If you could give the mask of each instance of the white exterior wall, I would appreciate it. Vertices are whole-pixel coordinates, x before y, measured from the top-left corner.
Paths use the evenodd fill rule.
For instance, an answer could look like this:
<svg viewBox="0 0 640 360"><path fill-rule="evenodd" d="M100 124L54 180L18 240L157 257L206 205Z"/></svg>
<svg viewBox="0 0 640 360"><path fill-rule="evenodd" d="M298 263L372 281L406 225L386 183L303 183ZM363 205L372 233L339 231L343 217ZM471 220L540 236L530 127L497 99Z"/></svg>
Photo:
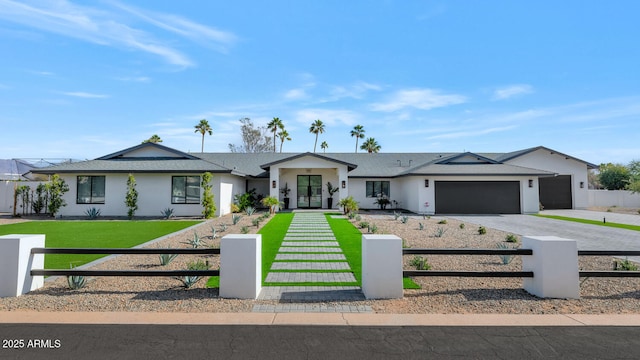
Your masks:
<svg viewBox="0 0 640 360"><path fill-rule="evenodd" d="M13 213L14 200L15 194L15 190L17 187L26 185L29 186L34 193L35 197L35 191L39 184L47 182L35 181L0 181L0 212L4 212ZM21 207L21 203L19 198L17 202L18 209L16 209L16 213L21 214L23 209ZM34 211L32 209L28 209L28 213L32 213ZM43 209L43 212L46 212L46 209Z"/></svg>
<svg viewBox="0 0 640 360"><path fill-rule="evenodd" d="M215 198L216 208L217 206L216 216L222 216L231 212L231 205L234 201L235 195L245 193L245 178L226 174L224 175L214 175L214 182L217 176L220 180L220 196Z"/></svg>
<svg viewBox="0 0 640 360"><path fill-rule="evenodd" d="M631 191L623 190L588 190L589 200L588 204L591 206L609 207L613 206L631 208L635 208L640 207L640 193L633 194Z"/></svg>
<svg viewBox="0 0 640 360"><path fill-rule="evenodd" d="M333 208L337 209L339 200L344 197L348 196L350 187L347 175L347 166L311 156L306 156L286 162L281 163L271 166L270 170L269 189L269 195L277 197L283 202L284 196L280 192L280 188L284 187L287 183L291 191L289 195L290 201L289 209L293 209L297 208L297 175L318 175L322 176L322 207L326 209L328 196L326 185L330 181L334 187L338 187L339 191L333 195ZM342 180L345 181L346 189L341 187ZM277 182L275 188L271 185L273 181Z"/></svg>
<svg viewBox="0 0 640 360"><path fill-rule="evenodd" d="M510 160L506 162L508 164L555 172L561 175L571 175L572 197L573 209L582 209L589 206L588 183L587 175L588 173L587 165L578 161L544 149L538 149L538 150ZM584 188L579 188L582 181Z"/></svg>

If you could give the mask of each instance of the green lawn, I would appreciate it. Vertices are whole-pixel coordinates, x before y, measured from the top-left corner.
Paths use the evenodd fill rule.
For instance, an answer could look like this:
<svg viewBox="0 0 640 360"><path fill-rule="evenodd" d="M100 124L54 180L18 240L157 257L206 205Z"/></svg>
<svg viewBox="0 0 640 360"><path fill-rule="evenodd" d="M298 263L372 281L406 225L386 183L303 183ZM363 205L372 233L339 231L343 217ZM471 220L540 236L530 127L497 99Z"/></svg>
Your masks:
<svg viewBox="0 0 640 360"><path fill-rule="evenodd" d="M594 225L611 227L615 228L619 228L636 231L640 231L640 226L624 224L615 223L599 221L594 220L590 220L575 218L560 216L552 215L548 215L534 214L534 216L559 220L576 222L581 223Z"/></svg>
<svg viewBox="0 0 640 360"><path fill-rule="evenodd" d="M94 221L34 221L12 224L0 225L0 235L17 234L45 234L45 247L52 248L68 247L73 248L129 248L200 223L200 221ZM45 259L45 269L68 269L70 265L78 266L92 261L107 255L46 254Z"/></svg>
<svg viewBox="0 0 640 360"><path fill-rule="evenodd" d="M293 213L279 213L274 216L272 216L269 222L262 227L258 233L262 235L262 280L264 286L264 282L284 238L294 215Z"/></svg>

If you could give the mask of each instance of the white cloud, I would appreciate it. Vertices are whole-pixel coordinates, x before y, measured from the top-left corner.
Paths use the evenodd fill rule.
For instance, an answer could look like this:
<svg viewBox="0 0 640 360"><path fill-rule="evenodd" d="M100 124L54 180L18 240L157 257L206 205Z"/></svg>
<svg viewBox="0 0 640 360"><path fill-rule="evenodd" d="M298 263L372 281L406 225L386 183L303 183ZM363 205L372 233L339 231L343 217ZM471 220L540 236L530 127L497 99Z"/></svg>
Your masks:
<svg viewBox="0 0 640 360"><path fill-rule="evenodd" d="M310 126L313 121L320 119L326 125L332 126L340 123L345 125L352 126L356 124L360 121L360 117L358 113L348 110L315 109L302 109L304 110L297 111L294 116L297 122L308 125Z"/></svg>
<svg viewBox="0 0 640 360"><path fill-rule="evenodd" d="M375 103L371 105L372 110L377 111L390 112L400 110L406 108L415 108L425 110L459 104L466 102L466 97L455 94L442 94L439 90L431 89L410 89L408 90L401 90L392 95L388 101L380 103Z"/></svg>
<svg viewBox="0 0 640 360"><path fill-rule="evenodd" d="M109 98L110 96L108 95L83 92L62 92L62 94L69 96L75 97L86 98Z"/></svg>
<svg viewBox="0 0 640 360"><path fill-rule="evenodd" d="M121 77L115 78L118 80L128 82L137 82L146 83L151 81L151 78L142 76L137 76L139 77Z"/></svg>
<svg viewBox="0 0 640 360"><path fill-rule="evenodd" d="M308 96L305 89L301 88L295 88L297 89L292 89L287 91L284 95L285 100L298 100L306 98Z"/></svg>
<svg viewBox="0 0 640 360"><path fill-rule="evenodd" d="M352 85L346 86L334 86L330 91L330 95L327 101L333 101L338 100L342 98L362 99L368 91L381 91L382 87L378 85L369 83L363 81L359 81Z"/></svg>
<svg viewBox="0 0 640 360"><path fill-rule="evenodd" d="M511 85L494 90L493 97L494 100L503 100L511 98L517 96L531 93L534 91L532 86L525 84L514 84L516 85Z"/></svg>
<svg viewBox="0 0 640 360"><path fill-rule="evenodd" d="M426 139L432 140L437 139L452 139L466 137L470 137L480 135L484 135L497 132L501 132L511 130L517 126L506 126L504 127L499 127L483 129L472 129L464 131L452 132L431 136Z"/></svg>

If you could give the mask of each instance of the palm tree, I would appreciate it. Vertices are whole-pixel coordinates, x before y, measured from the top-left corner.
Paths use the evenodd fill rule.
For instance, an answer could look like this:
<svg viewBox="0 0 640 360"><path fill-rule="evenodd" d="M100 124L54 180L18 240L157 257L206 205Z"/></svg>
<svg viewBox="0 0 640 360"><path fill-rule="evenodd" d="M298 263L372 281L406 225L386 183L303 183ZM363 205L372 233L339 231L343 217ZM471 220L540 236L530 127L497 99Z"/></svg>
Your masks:
<svg viewBox="0 0 640 360"><path fill-rule="evenodd" d="M350 134L353 138L355 135L356 139L356 144L355 151L357 154L358 146L358 139L364 139L365 135L364 136L365 131L363 126L361 125L356 125L350 133Z"/></svg>
<svg viewBox="0 0 640 360"><path fill-rule="evenodd" d="M280 153L282 153L282 147L284 142L288 140L289 141L291 141L292 140L287 131L283 128L277 135L281 140L280 149Z"/></svg>
<svg viewBox="0 0 640 360"><path fill-rule="evenodd" d="M381 147L380 146L374 138L367 138L363 144L361 145L360 149L365 150L369 153L377 153L379 152Z"/></svg>
<svg viewBox="0 0 640 360"><path fill-rule="evenodd" d="M326 150L328 147L328 143L325 141L324 140L321 144L321 150L322 148L324 153L325 152L326 154Z"/></svg>
<svg viewBox="0 0 640 360"><path fill-rule="evenodd" d="M153 134L149 139L143 141L142 143L161 143L162 141L162 140L157 134Z"/></svg>
<svg viewBox="0 0 640 360"><path fill-rule="evenodd" d="M212 136L212 129L206 119L201 119L198 125L194 126L196 130L195 131L197 134L198 132L202 134L202 139L201 152L204 152L204 138L206 133L207 133Z"/></svg>
<svg viewBox="0 0 640 360"><path fill-rule="evenodd" d="M316 136L314 146L314 153L316 152L316 148L318 137L319 134L324 133L324 126L323 122L319 119L316 119L312 124L309 130L310 132L315 134Z"/></svg>
<svg viewBox="0 0 640 360"><path fill-rule="evenodd" d="M277 117L275 117L267 124L267 128L274 134L273 142L274 140L273 147L273 151L276 152L276 133L279 129L283 130L284 129L284 125L282 121Z"/></svg>

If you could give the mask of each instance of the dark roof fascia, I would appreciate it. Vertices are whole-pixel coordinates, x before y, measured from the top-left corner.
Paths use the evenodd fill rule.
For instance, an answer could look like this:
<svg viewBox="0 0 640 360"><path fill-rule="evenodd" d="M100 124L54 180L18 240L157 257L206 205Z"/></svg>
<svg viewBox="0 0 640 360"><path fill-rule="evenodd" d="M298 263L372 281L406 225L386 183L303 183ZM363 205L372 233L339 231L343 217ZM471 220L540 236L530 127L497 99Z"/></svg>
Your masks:
<svg viewBox="0 0 640 360"><path fill-rule="evenodd" d="M500 159L503 162L505 162L522 156L541 149L563 156L567 159L571 159L585 164L587 165L588 169L595 169L599 168L599 166L569 155L560 152L543 146L534 147L520 151L515 152L508 156Z"/></svg>
<svg viewBox="0 0 640 360"><path fill-rule="evenodd" d="M492 176L518 176L529 177L533 176L542 177L551 177L556 176L559 174L551 173L541 173L537 174L531 173L527 174L517 173L512 173L490 174L470 174L448 173L413 173L409 174L402 174L397 177L421 176L457 176L462 177L473 176L477 177Z"/></svg>
<svg viewBox="0 0 640 360"><path fill-rule="evenodd" d="M110 154L94 159L97 160L113 160L129 152L137 150L142 148L151 146L180 156L186 159L199 160L201 158L186 153L166 146L155 143L147 142L149 143L144 143ZM177 161L180 158L170 158ZM137 158L133 158L134 160Z"/></svg>
<svg viewBox="0 0 640 360"><path fill-rule="evenodd" d="M56 174L103 174L126 173L152 173L162 174L173 173L179 173L200 174L204 172L209 172L213 174L227 174L232 173L231 171L217 170L212 171L192 170L62 170L58 171L48 170L42 171L31 171L32 173L37 174L51 175ZM241 176L243 176L239 174L232 174Z"/></svg>
<svg viewBox="0 0 640 360"><path fill-rule="evenodd" d="M470 152L464 152L436 162L434 163L439 164L453 165L462 164L469 164L467 163L455 163L451 164L447 162L449 162L454 160L457 159L468 156L476 157L477 159L485 161L491 164L499 164L500 162L478 154ZM470 163L473 164L477 164L475 163Z"/></svg>
<svg viewBox="0 0 640 360"><path fill-rule="evenodd" d="M297 154L295 155L259 166L264 170L269 171L271 166L282 163L294 160L302 157L309 156L315 157L324 160L344 165L348 167L348 171L354 170L358 165L350 163L330 157L321 155L314 153L308 152Z"/></svg>

